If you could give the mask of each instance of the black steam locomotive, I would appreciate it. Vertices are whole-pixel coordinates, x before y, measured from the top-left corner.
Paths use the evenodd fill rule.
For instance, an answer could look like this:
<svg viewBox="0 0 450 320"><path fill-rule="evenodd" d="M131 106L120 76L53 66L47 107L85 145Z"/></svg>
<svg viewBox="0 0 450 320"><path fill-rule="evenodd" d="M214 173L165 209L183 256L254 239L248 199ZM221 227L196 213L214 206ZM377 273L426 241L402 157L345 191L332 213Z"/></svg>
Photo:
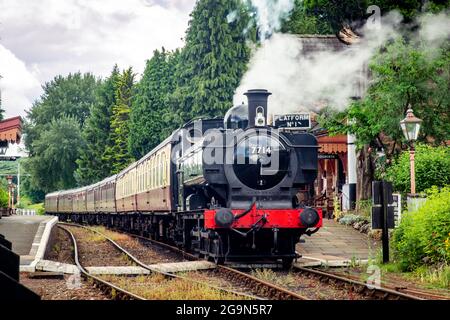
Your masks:
<svg viewBox="0 0 450 320"><path fill-rule="evenodd" d="M249 105L240 105L229 110L224 119L203 119L192 121L174 133L143 158L134 163L117 175L96 184L78 189L52 193L46 196L46 209L49 214L56 214L62 219L90 223L100 223L172 242L190 251L219 263L230 261L245 261L278 260L288 267L297 256L295 249L301 235L314 233L322 225L322 211L311 207L312 186L317 175L318 144L314 136L308 133L283 130L267 125L267 103L270 93L265 90L251 90L246 93Z"/></svg>

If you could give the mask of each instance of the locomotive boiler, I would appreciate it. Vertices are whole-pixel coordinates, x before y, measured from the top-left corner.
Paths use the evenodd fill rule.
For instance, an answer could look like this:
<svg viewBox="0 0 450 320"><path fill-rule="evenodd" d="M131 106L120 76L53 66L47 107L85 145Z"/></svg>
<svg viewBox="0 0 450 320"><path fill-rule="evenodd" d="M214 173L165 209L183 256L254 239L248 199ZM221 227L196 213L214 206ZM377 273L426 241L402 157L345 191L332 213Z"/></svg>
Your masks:
<svg viewBox="0 0 450 320"><path fill-rule="evenodd" d="M317 176L318 156L318 142L312 134L274 127L268 123L268 90L258 90L247 91L248 103L231 108L223 118L193 120L176 131L148 154L119 173L93 185L67 191L50 193L46 197L46 212L60 216L61 220L107 225L176 244L184 249L219 263L231 261L249 262L264 261L277 261L288 267L298 255L295 249L301 235L311 235L322 226L322 211L312 206L313 184Z"/></svg>

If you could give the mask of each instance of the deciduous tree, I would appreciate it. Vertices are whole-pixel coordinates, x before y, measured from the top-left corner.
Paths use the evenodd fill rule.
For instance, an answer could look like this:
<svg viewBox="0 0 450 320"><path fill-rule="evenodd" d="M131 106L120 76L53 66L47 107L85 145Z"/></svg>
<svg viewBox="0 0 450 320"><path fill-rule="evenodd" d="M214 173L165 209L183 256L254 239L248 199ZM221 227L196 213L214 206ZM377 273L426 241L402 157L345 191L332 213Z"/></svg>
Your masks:
<svg viewBox="0 0 450 320"><path fill-rule="evenodd" d="M76 160L79 156L80 149L84 147L84 143L81 136L80 125L78 119L70 116L63 116L58 119L52 120L45 131L40 134L39 138L34 140L32 146L34 152L32 157L28 158L25 164L25 168L31 176L31 186L34 190L39 189L46 193L51 191L67 189L76 186L76 182L74 176L74 171L77 169Z"/></svg>

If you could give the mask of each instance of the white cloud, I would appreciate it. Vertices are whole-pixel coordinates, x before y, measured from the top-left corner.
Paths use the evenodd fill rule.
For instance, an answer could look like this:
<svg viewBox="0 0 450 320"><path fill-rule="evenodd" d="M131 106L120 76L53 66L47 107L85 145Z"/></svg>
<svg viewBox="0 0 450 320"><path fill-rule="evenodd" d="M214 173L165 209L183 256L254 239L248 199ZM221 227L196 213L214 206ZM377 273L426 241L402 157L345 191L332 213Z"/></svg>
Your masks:
<svg viewBox="0 0 450 320"><path fill-rule="evenodd" d="M0 89L2 96L2 108L6 110L6 116L9 117L17 115L23 115L23 110L31 105L33 100L40 92L40 84L35 75L27 69L26 65L10 51L1 45L0 46L0 73L2 77L0 81Z"/></svg>
<svg viewBox="0 0 450 320"><path fill-rule="evenodd" d="M2 53L0 57L0 72L3 76L1 82L3 98L3 106L7 111L8 116L24 114L23 109L29 109L32 101L39 96L40 90L35 90L36 82L43 83L52 79L55 75L78 71L85 72L89 71L100 76L107 76L116 62L122 69L132 65L136 72L143 72L145 60L151 57L153 50L163 47L170 50L182 46L184 34L195 0L68 0L64 1L56 0L0 0L0 42ZM14 61L17 67L22 63L21 71L24 79L14 74L10 61ZM11 77L19 78L19 82L9 79Z"/></svg>

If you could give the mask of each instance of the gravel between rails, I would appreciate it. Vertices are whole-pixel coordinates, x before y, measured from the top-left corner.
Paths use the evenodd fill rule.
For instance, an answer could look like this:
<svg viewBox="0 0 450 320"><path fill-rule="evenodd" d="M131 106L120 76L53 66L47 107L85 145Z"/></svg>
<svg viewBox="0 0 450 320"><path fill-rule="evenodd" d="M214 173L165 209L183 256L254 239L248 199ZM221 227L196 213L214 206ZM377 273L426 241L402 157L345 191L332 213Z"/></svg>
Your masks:
<svg viewBox="0 0 450 320"><path fill-rule="evenodd" d="M73 253L74 248L73 247L72 242L67 233L58 227L54 227L51 232L50 238L50 242L47 248L44 259L57 262L71 264L75 264Z"/></svg>
<svg viewBox="0 0 450 320"><path fill-rule="evenodd" d="M312 279L298 273L290 271L283 271L267 269L259 269L255 270L249 271L251 275L289 290L313 300L367 300L367 298L357 293L349 291L344 288L327 283L323 283L316 279Z"/></svg>
<svg viewBox="0 0 450 320"><path fill-rule="evenodd" d="M75 282L73 276L65 275L63 279L34 279L28 278L28 273L20 273L20 283L21 283L36 293L41 296L42 300L109 300L109 298L98 289L92 287L90 284L83 280L80 282Z"/></svg>
<svg viewBox="0 0 450 320"><path fill-rule="evenodd" d="M185 259L178 253L176 253L166 248L160 247L144 239L136 238L126 234L110 230L103 227L90 227L90 229L100 232L113 240L139 260L145 264L149 265L163 263L182 262L189 261Z"/></svg>
<svg viewBox="0 0 450 320"><path fill-rule="evenodd" d="M79 258L80 262L84 267L101 266L134 266L135 264L131 261L130 261L126 255L120 252L108 241L103 237L83 228L76 227L64 226L73 233L77 241L78 245Z"/></svg>
<svg viewBox="0 0 450 320"><path fill-rule="evenodd" d="M250 298L228 292L226 292L212 288L208 286L178 278L167 278L160 274L150 274L152 275L147 275L132 277L107 275L100 278L114 284L126 290L150 300L243 300L241 299L249 300Z"/></svg>

